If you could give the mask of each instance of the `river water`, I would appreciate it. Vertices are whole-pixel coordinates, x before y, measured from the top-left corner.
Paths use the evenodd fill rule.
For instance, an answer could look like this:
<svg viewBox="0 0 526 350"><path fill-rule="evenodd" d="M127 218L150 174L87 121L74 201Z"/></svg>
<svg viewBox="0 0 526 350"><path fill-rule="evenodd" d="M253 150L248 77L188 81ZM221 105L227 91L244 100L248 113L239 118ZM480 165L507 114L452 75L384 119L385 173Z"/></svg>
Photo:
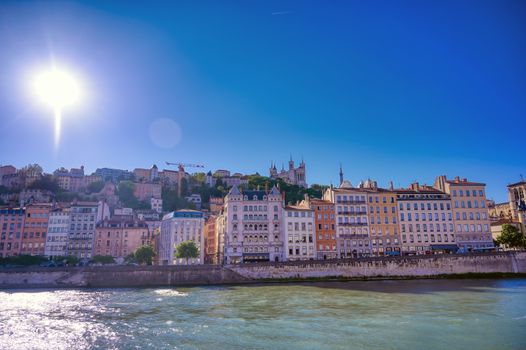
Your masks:
<svg viewBox="0 0 526 350"><path fill-rule="evenodd" d="M526 279L502 279L498 280L432 280L310 283L306 284L278 284L181 288L66 290L0 291L0 349L427 349L526 349Z"/></svg>

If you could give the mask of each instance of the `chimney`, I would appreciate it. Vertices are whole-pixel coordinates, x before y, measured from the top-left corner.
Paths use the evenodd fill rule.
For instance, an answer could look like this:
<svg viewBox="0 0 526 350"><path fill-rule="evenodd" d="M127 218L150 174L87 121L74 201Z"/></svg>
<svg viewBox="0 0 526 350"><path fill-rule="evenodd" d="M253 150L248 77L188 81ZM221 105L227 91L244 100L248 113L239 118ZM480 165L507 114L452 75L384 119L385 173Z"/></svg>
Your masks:
<svg viewBox="0 0 526 350"><path fill-rule="evenodd" d="M417 182L415 182L411 184L410 187L413 190L418 191L419 187L419 183Z"/></svg>
<svg viewBox="0 0 526 350"><path fill-rule="evenodd" d="M390 191L394 190L394 186L393 181L390 181L389 184L389 190L392 190Z"/></svg>
<svg viewBox="0 0 526 350"><path fill-rule="evenodd" d="M457 182L461 181L460 180L460 177L458 176L457 176L453 179Z"/></svg>

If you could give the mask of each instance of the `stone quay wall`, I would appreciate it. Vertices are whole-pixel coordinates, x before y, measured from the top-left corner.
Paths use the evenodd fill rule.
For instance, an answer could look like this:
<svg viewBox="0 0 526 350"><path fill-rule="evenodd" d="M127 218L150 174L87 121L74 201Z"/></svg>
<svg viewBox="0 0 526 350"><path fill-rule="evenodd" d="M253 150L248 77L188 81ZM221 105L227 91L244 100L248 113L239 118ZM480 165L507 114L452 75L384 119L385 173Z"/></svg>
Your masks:
<svg viewBox="0 0 526 350"><path fill-rule="evenodd" d="M91 287L95 288L118 287L180 286L254 283L294 279L331 278L369 279L384 278L428 278L432 276L474 273L517 273L526 274L526 251L454 255L440 255L351 259L302 261L277 263L265 263L233 265L153 266L118 266L45 268L41 267L0 269L0 289L19 288L68 288Z"/></svg>

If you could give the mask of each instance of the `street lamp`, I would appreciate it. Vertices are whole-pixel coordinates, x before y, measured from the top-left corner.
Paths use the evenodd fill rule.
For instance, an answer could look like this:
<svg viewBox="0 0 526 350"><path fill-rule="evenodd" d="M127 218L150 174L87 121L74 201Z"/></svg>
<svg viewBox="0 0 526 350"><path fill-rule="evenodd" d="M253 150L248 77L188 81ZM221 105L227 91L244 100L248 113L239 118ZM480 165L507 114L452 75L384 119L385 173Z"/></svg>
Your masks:
<svg viewBox="0 0 526 350"><path fill-rule="evenodd" d="M37 96L41 102L52 108L54 114L55 124L55 148L57 148L60 140L62 112L64 108L73 105L79 101L81 93L79 84L72 74L71 74L66 71L55 68L52 68L51 70L43 72L36 76L34 83L34 89Z"/></svg>

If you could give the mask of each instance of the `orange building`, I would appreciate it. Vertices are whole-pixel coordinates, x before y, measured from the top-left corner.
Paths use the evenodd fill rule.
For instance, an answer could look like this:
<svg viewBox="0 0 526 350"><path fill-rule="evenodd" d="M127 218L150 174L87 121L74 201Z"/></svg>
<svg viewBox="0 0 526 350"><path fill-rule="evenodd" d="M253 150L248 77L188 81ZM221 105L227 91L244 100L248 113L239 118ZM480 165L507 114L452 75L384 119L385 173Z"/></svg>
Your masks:
<svg viewBox="0 0 526 350"><path fill-rule="evenodd" d="M93 255L110 255L116 258L123 258L132 253L140 246L150 244L151 236L145 221L133 220L123 218L103 220L97 224L95 232L95 242Z"/></svg>
<svg viewBox="0 0 526 350"><path fill-rule="evenodd" d="M52 204L46 203L37 203L26 206L24 229L22 237L22 242L20 250L20 255L44 255L48 221L49 219L49 214L52 208Z"/></svg>
<svg viewBox="0 0 526 350"><path fill-rule="evenodd" d="M218 246L217 233L216 226L217 216L211 215L205 223L204 230L204 244L205 254L204 259L205 263L210 264L218 264Z"/></svg>
<svg viewBox="0 0 526 350"><path fill-rule="evenodd" d="M329 201L318 199L307 199L309 207L314 210L315 227L316 235L316 259L330 259L337 258L337 247L335 223L335 205Z"/></svg>

